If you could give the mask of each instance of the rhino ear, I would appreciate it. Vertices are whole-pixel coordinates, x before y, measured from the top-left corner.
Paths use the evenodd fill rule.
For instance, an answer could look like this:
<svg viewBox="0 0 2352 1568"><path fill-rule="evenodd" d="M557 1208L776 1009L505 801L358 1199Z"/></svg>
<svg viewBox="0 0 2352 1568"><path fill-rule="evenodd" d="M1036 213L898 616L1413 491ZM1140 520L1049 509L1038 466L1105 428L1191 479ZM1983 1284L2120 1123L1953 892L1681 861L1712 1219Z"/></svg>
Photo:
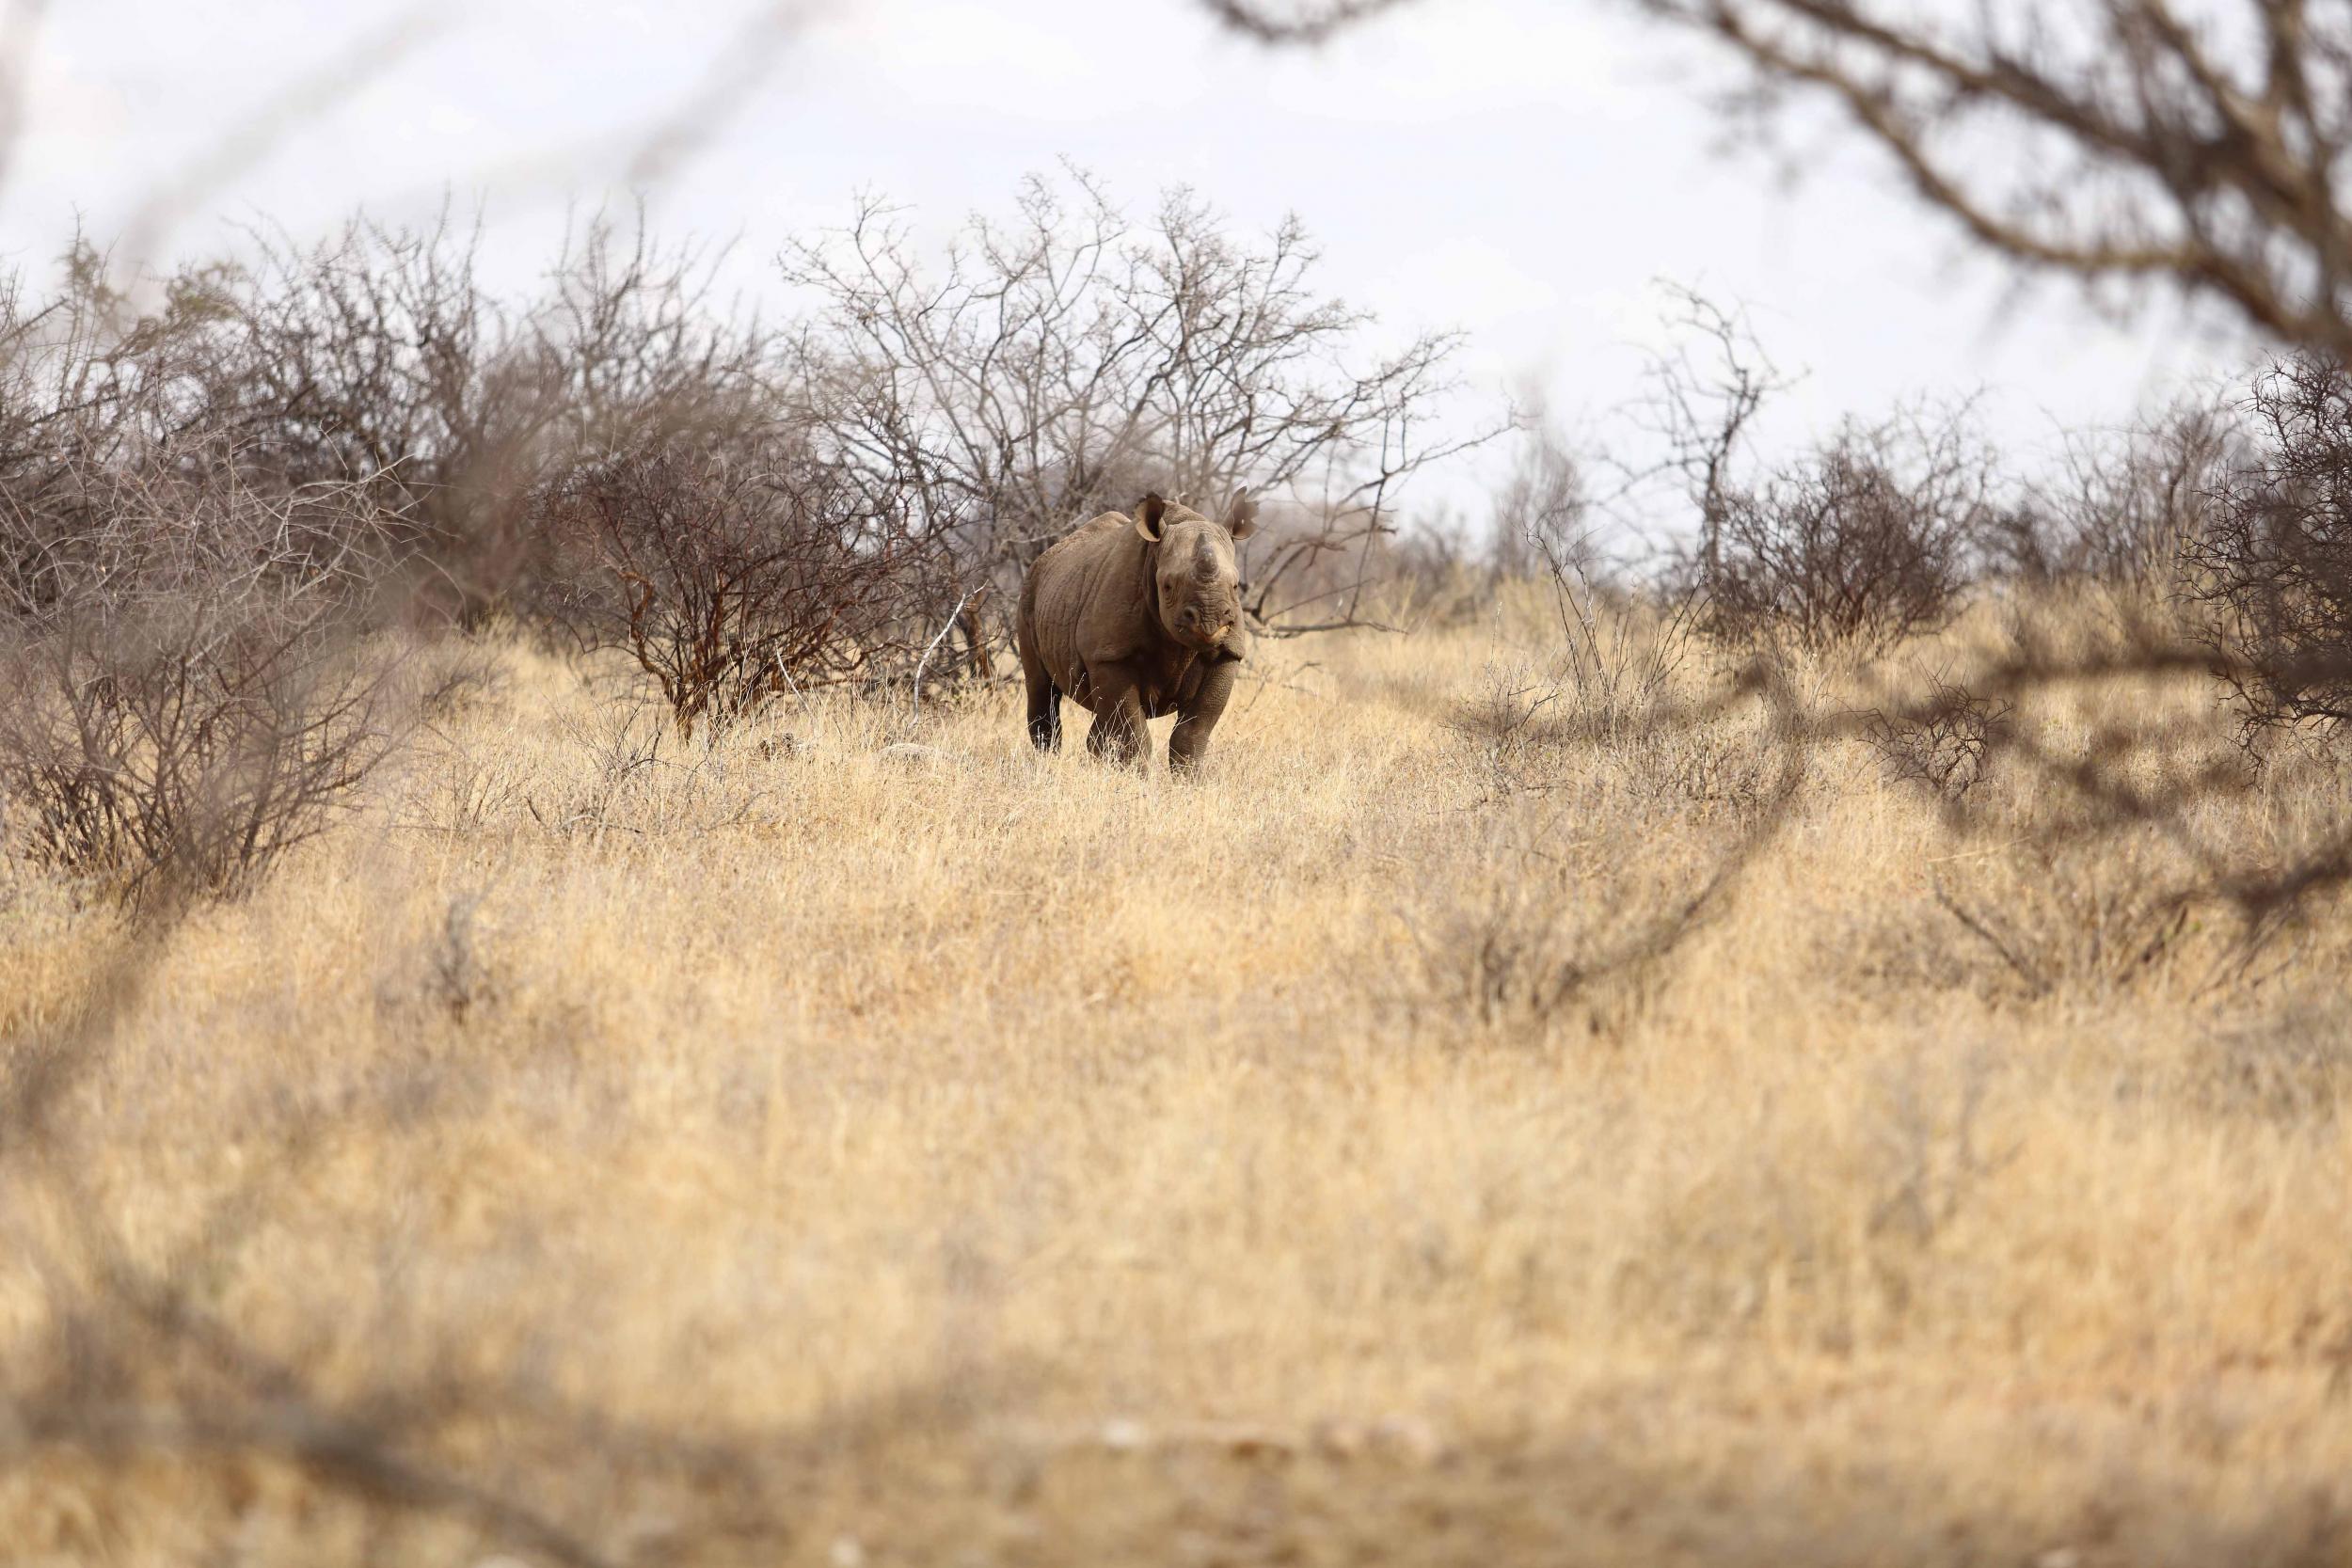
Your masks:
<svg viewBox="0 0 2352 1568"><path fill-rule="evenodd" d="M1167 503L1156 492L1148 493L1136 507L1135 515L1137 531L1144 540L1151 543L1159 543L1163 535L1163 523Z"/></svg>
<svg viewBox="0 0 2352 1568"><path fill-rule="evenodd" d="M1258 503L1246 490L1236 492L1228 510L1225 525L1232 537L1237 541L1248 538L1257 531Z"/></svg>

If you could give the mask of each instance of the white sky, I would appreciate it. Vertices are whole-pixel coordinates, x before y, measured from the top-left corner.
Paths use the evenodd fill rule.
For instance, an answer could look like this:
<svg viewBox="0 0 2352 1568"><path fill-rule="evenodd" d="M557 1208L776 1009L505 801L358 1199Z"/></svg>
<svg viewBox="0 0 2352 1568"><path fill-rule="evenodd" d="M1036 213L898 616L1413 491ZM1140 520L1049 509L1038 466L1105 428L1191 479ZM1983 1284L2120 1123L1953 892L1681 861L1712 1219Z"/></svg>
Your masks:
<svg viewBox="0 0 2352 1568"><path fill-rule="evenodd" d="M1464 370L1487 397L1533 382L1585 440L1607 438L1658 332L1660 277L1744 304L1781 366L1808 372L1765 431L1780 446L1910 396L1983 394L1986 425L2023 462L2050 450L2056 428L2117 422L2179 382L2239 366L2256 346L2232 329L2157 303L2127 322L2104 321L2061 287L2025 293L1914 203L1874 158L1816 127L1800 133L1804 180L1784 180L1789 159L1735 148L1703 101L1721 66L1701 44L1624 15L1614 0L1424 0L1318 53L1268 52L1220 33L1189 0L834 0L811 4L764 71L743 0L488 0L441 10L428 32L393 28L408 9L376 0L83 1L50 5L29 63L24 132L0 200L0 261L44 265L77 222L103 242L160 198L178 213L158 248L175 256L233 247L238 226L263 216L307 237L360 207L393 218L485 204L494 272L520 282L546 261L567 208L628 199L627 170L655 127L747 77L755 85L649 193L659 232L739 237L734 275L750 293L775 286L768 261L787 234L837 221L860 186L889 193L940 232L975 209L1004 210L1021 175L1073 158L1141 216L1167 182L1187 182L1243 225L1262 229L1295 209L1324 245L1326 285L1397 329L1456 325L1471 334ZM237 132L302 83L324 84L304 117L239 158ZM1482 475L1466 465L1422 498L1472 510ZM320 74L353 58L373 61L365 72Z"/></svg>

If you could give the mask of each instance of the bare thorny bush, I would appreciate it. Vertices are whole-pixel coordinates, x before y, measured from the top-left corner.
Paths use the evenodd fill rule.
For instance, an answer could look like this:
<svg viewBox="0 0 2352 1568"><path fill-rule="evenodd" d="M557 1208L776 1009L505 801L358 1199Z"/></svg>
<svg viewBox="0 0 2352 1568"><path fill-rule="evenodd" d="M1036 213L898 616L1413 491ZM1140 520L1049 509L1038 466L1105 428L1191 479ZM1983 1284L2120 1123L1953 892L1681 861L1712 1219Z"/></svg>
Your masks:
<svg viewBox="0 0 2352 1568"><path fill-rule="evenodd" d="M2352 384L2339 367L2306 357L2280 362L2256 382L2248 407L2260 437L2256 455L2231 474L2211 523L2185 546L2191 574L2187 594L2200 633L2243 714L2249 735L2303 726L2334 732L2352 719Z"/></svg>
<svg viewBox="0 0 2352 1568"><path fill-rule="evenodd" d="M1874 753L1887 779L1925 795L1956 835L1963 870L1938 878L1920 939L1948 954L1975 954L1979 989L2036 1001L2185 976L2204 997L2260 983L2302 927L2305 905L2345 879L2352 847L2341 825L2270 860L2204 807L2260 784L2189 718L2149 727L2125 710L2079 736L2049 707L2070 686L2195 671L2218 673L2252 732L2292 725L2321 738L2338 723L2349 559L2337 539L2348 420L2342 378L2310 365L2281 367L2257 385L2243 425L2231 411L2189 404L2108 442L2079 444L2059 481L2004 506L1994 468L1956 420L1847 431L1813 460L1754 485L1741 479L1737 436L1765 381L1736 359L1717 382L1674 381L1663 429L1683 439L1664 472L1685 482L1700 541L1658 587L1630 596L1596 591L1586 562L1528 531L1560 606L1558 649L1549 667L1510 672L1462 724L1484 744L1501 800L1585 791L1605 779L1626 799L1670 798L1686 817L1730 808L1724 864L1735 869L1778 833L1813 751L1852 740ZM1564 999L1653 965L1661 932L1696 926L1715 895L1710 891L1663 925L1636 920L1613 945L1523 907L1487 911L1460 927L1476 970L1502 968L1510 996ZM1975 561L2039 583L2009 605L2005 642L1963 657L1969 673L1903 673L1851 656L1889 654L1957 613ZM1686 681L1687 637L1639 642L1629 629L1695 623L1715 633L1735 661ZM1833 653L1880 699L1870 706L1823 708L1798 689L1831 679L1820 661ZM1984 842L2035 845L2038 874L1988 881L1971 869ZM2105 872L2103 854L2147 865L2148 840L2164 847L2163 875ZM1523 854L1523 886L1540 885L1558 842ZM2117 613L2085 624L2071 610L2088 585ZM1582 517L1581 490L1570 484L1553 520ZM1731 721L1760 702L1761 726Z"/></svg>
<svg viewBox="0 0 2352 1568"><path fill-rule="evenodd" d="M1558 677L1580 722L1613 739L1666 696L1689 658L1701 608L1697 595L1671 591L1644 597L1610 581L1594 547L1580 471L1555 437L1539 434L1503 494L1498 512L1498 537L1513 532L1547 591L1559 627Z"/></svg>
<svg viewBox="0 0 2352 1568"><path fill-rule="evenodd" d="M1652 483L1662 482L1696 515L1701 562L1709 561L1748 427L1764 401L1786 382L1762 356L1739 321L1690 290L1674 289L1672 323L1685 341L1653 357L1636 420L1660 444L1663 455L1642 468L1604 458L1620 481L1613 493L1596 501L1586 471L1561 433L1536 409L1494 506L1488 535L1493 576L1532 578L1541 586L1558 629L1558 643L1538 677L1500 692L1480 722L1506 750L1566 738L1615 741L1640 729L1691 663L1698 636L1708 626L1707 570L1679 565L1645 583L1615 568L1596 543L1610 506Z"/></svg>
<svg viewBox="0 0 2352 1568"><path fill-rule="evenodd" d="M1869 658L1943 625L1959 604L1994 484L1994 465L1971 432L1967 410L1915 410L1871 423L1849 421L1809 451L1773 469L1762 469L1752 448L1754 424L1775 396L1792 384L1756 340L1744 318L1687 289L1670 290L1677 344L1653 357L1636 419L1661 451L1648 466L1623 472L1620 498L1660 482L1677 491L1692 521L1687 542L1674 551L1661 586L1712 641L1752 657Z"/></svg>
<svg viewBox="0 0 2352 1568"><path fill-rule="evenodd" d="M1512 673L1477 710L1464 715L1464 725L1486 738L1493 760L1507 767L1529 751L1569 737L1608 741L1639 725L1650 707L1665 696L1689 658L1696 624L1692 595L1650 596L1612 579L1592 541L1591 509L1582 470L1556 431L1541 424L1530 431L1497 500L1490 528L1490 588L1507 578L1533 579L1542 587L1559 633L1556 646L1532 668Z"/></svg>
<svg viewBox="0 0 2352 1568"><path fill-rule="evenodd" d="M860 476L782 439L739 452L698 451L673 445L580 467L543 494L538 531L557 567L551 610L584 645L624 648L658 683L682 733L743 717L784 693L891 673L914 662L945 562L940 537L917 526L902 491L870 488Z"/></svg>
<svg viewBox="0 0 2352 1568"><path fill-rule="evenodd" d="M2231 474L2251 460L2237 411L2215 402L2185 402L2112 435L2069 433L2059 471L2020 499L1987 515L1978 547L1986 572L2038 586L2089 583L2131 598L2120 608L2130 613L2161 617L2181 587L2183 553L2208 531Z"/></svg>
<svg viewBox="0 0 2352 1568"><path fill-rule="evenodd" d="M713 299L711 263L691 249L662 250L639 228L628 234L601 219L566 243L539 297L513 302L490 293L476 276L476 236L444 221L423 232L393 231L359 222L309 252L268 240L257 262L233 274L215 292L223 326L209 368L207 395L215 418L269 433L294 481L369 474L387 505L411 520L430 578L421 585L421 603L469 621L506 606L530 613L550 570L531 520L533 494L580 462L674 441L739 439L774 422L771 338L757 323L735 319Z"/></svg>
<svg viewBox="0 0 2352 1568"><path fill-rule="evenodd" d="M1862 737L1879 756L1891 780L1922 787L1943 801L1959 802L1983 781L1990 758L2003 739L2013 712L2013 704L1979 699L1937 676L1930 676L1927 702L1911 716L1897 718L1874 709L1862 716Z"/></svg>
<svg viewBox="0 0 2352 1568"><path fill-rule="evenodd" d="M526 525L533 488L584 458L674 438L732 435L774 420L768 336L716 308L707 264L599 220L566 245L540 297L515 302L492 294L477 277L476 236L444 220L422 230L393 230L359 221L310 250L261 234L251 261L191 266L161 281L161 304L141 310L109 284L106 257L81 244L68 257L63 288L36 305L14 278L0 328L8 392L0 420L0 487L23 516L68 528L88 517L83 492L118 465L192 436L230 445L257 489L341 482L361 485L378 514L398 518L417 609L475 619L528 585L532 550Z"/></svg>
<svg viewBox="0 0 2352 1568"><path fill-rule="evenodd" d="M234 449L212 448L118 476L94 525L63 537L12 536L14 566L0 610L0 789L13 832L40 861L138 901L235 893L252 884L284 850L319 832L386 753L411 705L395 687L396 660L360 644L370 628L369 597L397 563L397 520L376 513L357 484L311 484L273 495L247 487Z"/></svg>
<svg viewBox="0 0 2352 1568"><path fill-rule="evenodd" d="M1845 427L1814 453L1756 484L1724 494L1709 553L1700 562L1706 629L1720 641L1752 649L1786 644L1813 657L1835 652L1870 657L1938 627L1955 611L1964 581L1964 551L1986 504L1987 467L1957 420Z"/></svg>

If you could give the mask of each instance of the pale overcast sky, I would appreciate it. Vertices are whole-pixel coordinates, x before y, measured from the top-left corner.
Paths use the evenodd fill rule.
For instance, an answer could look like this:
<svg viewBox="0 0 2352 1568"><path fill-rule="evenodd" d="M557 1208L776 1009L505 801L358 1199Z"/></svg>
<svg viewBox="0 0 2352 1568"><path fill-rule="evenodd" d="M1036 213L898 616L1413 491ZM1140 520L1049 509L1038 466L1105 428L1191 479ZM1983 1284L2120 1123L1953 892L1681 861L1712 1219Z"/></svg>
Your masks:
<svg viewBox="0 0 2352 1568"><path fill-rule="evenodd" d="M309 236L359 207L392 217L430 215L444 197L487 209L492 265L518 280L543 263L566 209L622 198L657 130L696 106L732 105L726 115L694 114L649 202L661 233L739 236L736 277L755 292L786 234L837 221L858 187L885 191L941 233L975 208L1004 209L1020 176L1068 158L1092 170L1139 216L1166 183L1187 182L1242 224L1262 229L1295 210L1322 243L1329 290L1377 310L1392 329L1457 325L1471 335L1464 370L1491 397L1532 380L1591 438L1637 389L1642 343L1657 337L1656 278L1680 279L1746 306L1777 359L1809 373L1767 430L1776 445L1912 395L1983 393L1989 430L2021 454L2049 450L2055 426L2115 423L2176 384L2241 365L2258 344L2160 303L2124 323L2101 320L2063 288L2013 296L1999 267L1976 259L1866 153L1811 130L1805 178L1790 187L1778 159L1732 147L1703 99L1722 68L1701 44L1635 20L1612 0L1426 0L1316 53L1271 53L1220 33L1189 0L818 0L781 34L753 24L769 8L728 1L489 0L431 11L365 1L82 0L50 4L28 63L24 129L0 204L0 254L20 264L45 265L75 224L110 240L158 198L174 218L160 246L172 256L228 247L257 215ZM278 135L241 136L267 109L310 88ZM1465 467L1433 492L1467 507L1478 476Z"/></svg>

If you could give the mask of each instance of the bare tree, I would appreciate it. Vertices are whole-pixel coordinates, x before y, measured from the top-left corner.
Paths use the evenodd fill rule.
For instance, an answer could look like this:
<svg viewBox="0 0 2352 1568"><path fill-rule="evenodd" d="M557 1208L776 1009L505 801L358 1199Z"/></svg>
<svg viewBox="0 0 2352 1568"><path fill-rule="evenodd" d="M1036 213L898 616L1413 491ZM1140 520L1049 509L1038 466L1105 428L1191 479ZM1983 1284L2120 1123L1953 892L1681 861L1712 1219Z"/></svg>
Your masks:
<svg viewBox="0 0 2352 1568"><path fill-rule="evenodd" d="M1297 4L1265 4L1256 0L1200 0L1204 7L1224 24L1246 36L1269 44L1318 44L1358 24L1405 4L1406 0L1306 0Z"/></svg>
<svg viewBox="0 0 2352 1568"><path fill-rule="evenodd" d="M1651 11L1722 39L1756 68L1765 103L1783 88L1825 95L1899 166L1924 200L1955 217L1974 239L2019 264L2096 281L2162 279L2231 303L2263 329L2341 356L2352 351L2345 273L2352 247L2334 177L2352 136L2352 11L2295 0L2184 13L2169 0L2071 0L2068 4L1990 3L1949 17L1865 0L1645 0Z"/></svg>
<svg viewBox="0 0 2352 1568"><path fill-rule="evenodd" d="M1698 544L1693 555L1704 576L1717 571L1721 536L1733 492L1735 467L1746 456L1754 421L1769 400L1794 384L1796 377L1778 370L1740 311L1725 309L1687 285L1662 284L1671 307L1664 325L1673 336L1673 346L1655 355L1645 372L1646 393L1633 410L1635 420L1659 445L1661 454L1645 467L1624 468L1618 495L1659 479L1680 484L1696 516Z"/></svg>
<svg viewBox="0 0 2352 1568"><path fill-rule="evenodd" d="M1294 508L1274 508L1246 604L1265 629L1278 633L1354 622L1362 608L1363 574L1329 572L1334 556L1361 567L1373 542L1393 531L1398 487L1425 466L1494 434L1486 428L1448 436L1435 419L1457 338L1427 333L1389 353L1365 347L1369 316L1313 292L1317 254L1295 218L1257 243L1238 238L1189 191L1168 192L1150 223L1132 227L1090 177L1072 170L1062 183L1034 177L1022 187L1009 223L977 217L936 264L926 263L898 213L869 197L845 231L795 245L783 259L784 276L820 306L794 342L794 364L809 412L840 459L908 482L927 527L953 527L962 572L974 582L1018 570L1074 522L1155 489L1214 508L1236 491L1294 496Z"/></svg>
<svg viewBox="0 0 2352 1568"><path fill-rule="evenodd" d="M1790 98L1826 100L1898 166L1924 203L1955 218L1972 240L2022 267L2103 285L2168 281L2193 294L2225 301L2264 331L2341 359L2352 356L2352 238L2337 176L2352 137L2352 9L2298 0L2183 9L2171 0L2007 0L1945 8L1873 0L1633 0L1646 14L1720 40L1754 70L1754 89L1736 103L1740 112L1768 113ZM1304 5L1279 0L1201 0L1226 25L1269 42L1314 42L1404 0Z"/></svg>

